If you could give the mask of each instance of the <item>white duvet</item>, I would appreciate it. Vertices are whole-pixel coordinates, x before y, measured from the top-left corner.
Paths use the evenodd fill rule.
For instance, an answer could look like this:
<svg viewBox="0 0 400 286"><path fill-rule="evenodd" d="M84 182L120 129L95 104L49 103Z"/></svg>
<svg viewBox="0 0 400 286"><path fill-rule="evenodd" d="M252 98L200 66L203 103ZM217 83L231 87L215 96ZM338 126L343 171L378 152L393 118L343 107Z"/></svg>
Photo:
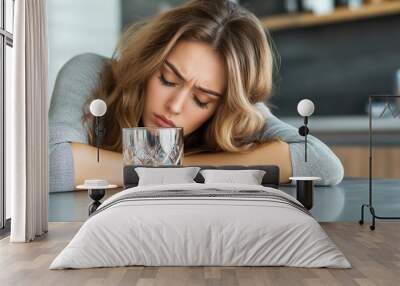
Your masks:
<svg viewBox="0 0 400 286"><path fill-rule="evenodd" d="M135 265L156 266L274 266L315 267L350 268L350 264L313 217L293 206L277 201L259 198L231 197L191 197L155 198L119 201L122 197L148 191L187 190L205 192L210 189L221 191L259 190L285 197L293 202L298 203L294 198L279 190L262 186L231 184L200 184L194 183L157 186L144 186L128 189L116 194L105 201L100 207L98 212L87 220L72 240L50 265L50 269L106 267Z"/></svg>

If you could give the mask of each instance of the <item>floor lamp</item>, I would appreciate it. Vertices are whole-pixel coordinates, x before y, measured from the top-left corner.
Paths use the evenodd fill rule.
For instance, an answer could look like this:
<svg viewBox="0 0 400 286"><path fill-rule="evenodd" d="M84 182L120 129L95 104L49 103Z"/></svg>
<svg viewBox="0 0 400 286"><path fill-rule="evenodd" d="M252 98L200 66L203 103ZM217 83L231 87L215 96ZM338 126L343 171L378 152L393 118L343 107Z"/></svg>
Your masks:
<svg viewBox="0 0 400 286"><path fill-rule="evenodd" d="M390 104L387 100L388 98L393 99L400 99L400 95L396 96L392 95L376 95L374 96L369 96L369 203L361 205L361 219L359 222L360 225L363 225L364 221L364 209L365 207L369 208L370 212L372 216L372 225L370 225L370 230L375 230L375 219L390 220L396 220L400 219L400 217L388 217L380 216L376 215L375 210L373 206L372 193L372 160L373 162L372 153L373 144L372 139L373 134L372 125L372 103L373 99L386 99L385 107L379 116L379 118L383 118L382 117L388 108L394 118L400 116L400 112L391 109Z"/></svg>
<svg viewBox="0 0 400 286"><path fill-rule="evenodd" d="M89 179L84 181L84 184L76 186L77 189L87 189L89 197L94 201L89 205L88 210L89 215L95 212L100 205L101 204L100 200L104 197L107 189L117 188L117 185L112 184L108 184L107 180L101 179ZM100 118L106 113L107 109L107 105L103 100L99 99L94 99L91 103L89 107L91 113L95 119L94 134L96 139L97 155L97 162L99 162L100 139L104 136L104 130L100 124Z"/></svg>
<svg viewBox="0 0 400 286"><path fill-rule="evenodd" d="M296 196L297 200L301 202L305 208L309 210L313 207L314 195L314 181L320 180L320 177L302 176L296 177L289 177L290 180L296 181ZM315 107L313 102L308 99L303 99L298 103L297 110L300 115L304 118L304 125L300 127L298 131L301 136L305 137L305 145L304 143L305 151L305 162L307 162L307 136L309 133L309 128L307 127L309 118L314 112Z"/></svg>

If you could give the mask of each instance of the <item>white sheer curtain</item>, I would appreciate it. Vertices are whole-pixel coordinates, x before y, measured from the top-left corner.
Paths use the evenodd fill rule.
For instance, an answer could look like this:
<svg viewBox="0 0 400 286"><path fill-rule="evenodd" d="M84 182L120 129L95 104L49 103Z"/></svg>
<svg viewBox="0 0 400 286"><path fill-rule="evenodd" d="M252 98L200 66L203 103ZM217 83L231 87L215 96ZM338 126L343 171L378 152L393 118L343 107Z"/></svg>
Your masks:
<svg viewBox="0 0 400 286"><path fill-rule="evenodd" d="M15 0L14 39L13 57L14 62L13 79L13 91L10 97L6 98L7 109L6 114L6 148L7 152L6 157L7 170L6 177L6 187L11 188L11 233L10 242L25 242L30 241L46 232L48 227L48 154L47 103L48 99L47 88L47 76L48 60L46 10L45 0Z"/></svg>

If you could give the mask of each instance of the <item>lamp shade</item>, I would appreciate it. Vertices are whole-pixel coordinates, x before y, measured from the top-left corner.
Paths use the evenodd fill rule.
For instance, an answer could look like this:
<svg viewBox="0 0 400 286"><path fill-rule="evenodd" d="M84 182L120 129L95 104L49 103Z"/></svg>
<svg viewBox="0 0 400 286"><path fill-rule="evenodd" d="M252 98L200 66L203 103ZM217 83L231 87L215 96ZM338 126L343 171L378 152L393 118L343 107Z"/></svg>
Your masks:
<svg viewBox="0 0 400 286"><path fill-rule="evenodd" d="M90 104L90 110L91 114L95 116L95 117L99 117L103 116L106 112L107 110L107 106L105 102L103 100L99 99L94 99Z"/></svg>
<svg viewBox="0 0 400 286"><path fill-rule="evenodd" d="M304 117L308 117L312 115L314 112L314 105L312 101L308 99L303 99L298 103L297 110L300 115Z"/></svg>

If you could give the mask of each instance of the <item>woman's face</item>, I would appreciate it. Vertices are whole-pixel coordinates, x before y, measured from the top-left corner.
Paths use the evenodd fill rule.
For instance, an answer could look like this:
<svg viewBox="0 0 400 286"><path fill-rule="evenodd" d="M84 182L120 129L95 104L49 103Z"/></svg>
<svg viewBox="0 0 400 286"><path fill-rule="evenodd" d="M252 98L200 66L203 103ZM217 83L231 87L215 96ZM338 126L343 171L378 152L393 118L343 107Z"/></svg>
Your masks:
<svg viewBox="0 0 400 286"><path fill-rule="evenodd" d="M193 41L180 41L170 53L164 63L158 71L150 77L146 85L145 95L144 110L142 120L145 127L183 127L184 135L188 135L197 129L213 115L225 91L226 75L224 65L221 57L208 45L204 43Z"/></svg>

